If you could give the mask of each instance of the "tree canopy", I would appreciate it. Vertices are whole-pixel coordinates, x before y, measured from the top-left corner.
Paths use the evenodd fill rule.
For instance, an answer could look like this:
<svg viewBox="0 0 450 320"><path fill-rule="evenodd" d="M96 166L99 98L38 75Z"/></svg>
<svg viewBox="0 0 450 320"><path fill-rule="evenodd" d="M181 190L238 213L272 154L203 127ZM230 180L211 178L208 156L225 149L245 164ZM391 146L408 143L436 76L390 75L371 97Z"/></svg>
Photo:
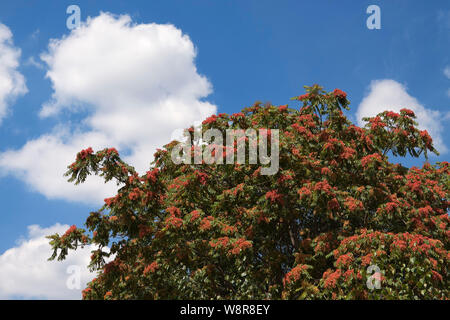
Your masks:
<svg viewBox="0 0 450 320"><path fill-rule="evenodd" d="M99 248L92 252L90 268L99 272L83 291L83 299L443 299L449 297L449 260L450 232L448 211L450 178L449 162L425 163L422 168L408 168L400 164L390 162L388 156L417 157L428 152L437 153L427 132L418 129L413 111L404 108L400 112L386 111L366 120L364 128L353 124L342 112L350 106L346 93L338 89L328 93L317 85L306 87L306 93L294 98L300 105L295 107L256 103L238 113L214 115L204 121L201 128L188 128L192 138L195 130L260 129L279 130L279 171L272 175L261 175L261 164L214 164L175 164L171 158L171 152L178 142L173 141L157 151L148 172L141 174L122 160L114 148L94 152L90 147L79 152L74 163L68 167L69 182L82 183L91 174L101 175L106 181L116 180L120 189L114 197L105 199L103 207L89 215L86 221L86 230L73 226L62 236L56 234L49 237L54 251L50 259L63 260L70 250L92 243ZM374 288L369 286L376 280L380 285ZM245 136L247 147L250 142Z"/></svg>

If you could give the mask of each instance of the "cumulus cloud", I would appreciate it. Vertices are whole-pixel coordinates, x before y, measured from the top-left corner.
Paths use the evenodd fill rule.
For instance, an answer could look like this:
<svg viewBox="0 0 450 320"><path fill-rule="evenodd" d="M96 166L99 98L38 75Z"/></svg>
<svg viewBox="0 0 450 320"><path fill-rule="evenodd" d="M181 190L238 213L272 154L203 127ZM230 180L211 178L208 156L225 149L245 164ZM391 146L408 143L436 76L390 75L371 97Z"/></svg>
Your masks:
<svg viewBox="0 0 450 320"><path fill-rule="evenodd" d="M17 245L0 255L0 299L11 299L15 298L34 299L81 299L81 291L85 288L87 283L95 277L95 273L91 273L87 268L90 258L91 252L94 248L90 246L70 252L65 261L47 261L52 252L49 242L45 237L55 233L63 234L68 229L69 225L62 225L58 223L50 227L44 228L37 225L32 225L28 227L28 233L27 237L19 240Z"/></svg>
<svg viewBox="0 0 450 320"><path fill-rule="evenodd" d="M447 148L442 138L443 128L443 120L446 116L439 111L426 108L414 97L408 94L406 87L400 83L390 79L372 81L369 87L369 91L362 101L359 105L356 113L359 124L362 125L365 123L361 118L373 116L386 110L390 110L398 112L403 108L408 108L414 111L417 117L416 121L418 122L421 129L426 129L432 137L435 145L440 153L447 153Z"/></svg>
<svg viewBox="0 0 450 320"><path fill-rule="evenodd" d="M106 197L113 196L117 190L117 186L114 182L104 183L100 177L94 176L90 177L82 184L76 186L67 182L67 177L63 176L67 169L67 165L73 162L76 154L81 148L89 145L96 149L102 149L108 145L104 139L94 132L89 132L82 134L72 134L65 129L60 128L56 128L52 133L42 136L37 139L28 141L20 150L9 150L0 154L0 165L3 171L12 173L17 177L27 183L33 191L40 192L50 199L63 199L75 202L81 202L91 204L96 204Z"/></svg>
<svg viewBox="0 0 450 320"><path fill-rule="evenodd" d="M23 75L17 71L19 64L19 60L21 53L20 49L16 48L13 43L13 35L8 27L0 23L0 124L7 114L10 105L17 97L26 93L27 89Z"/></svg>
<svg viewBox="0 0 450 320"><path fill-rule="evenodd" d="M114 185L105 186L90 178L87 185L70 186L62 175L80 149L90 146L94 148L113 147L126 152L125 160L142 172L148 168L156 149L169 141L174 129L184 128L216 112L216 106L203 100L211 93L212 87L208 79L198 73L195 64L196 50L190 38L171 24L134 24L128 15L114 16L105 12L94 18L90 18L78 28L60 39L51 40L47 51L40 56L49 68L45 76L51 81L53 89L52 98L41 107L40 116L44 118L62 114L83 114L83 120L75 123L63 123L50 133L28 142L19 150L9 150L0 154L0 171L14 174L35 189L50 198L59 198L92 203L97 202L113 191Z"/></svg>

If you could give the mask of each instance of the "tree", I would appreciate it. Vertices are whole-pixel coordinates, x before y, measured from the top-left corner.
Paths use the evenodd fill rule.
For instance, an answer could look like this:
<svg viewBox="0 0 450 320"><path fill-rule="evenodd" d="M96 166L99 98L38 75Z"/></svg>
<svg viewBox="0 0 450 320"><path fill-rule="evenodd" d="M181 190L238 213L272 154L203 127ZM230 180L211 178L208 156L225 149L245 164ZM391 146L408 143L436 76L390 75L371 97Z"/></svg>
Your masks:
<svg viewBox="0 0 450 320"><path fill-rule="evenodd" d="M306 87L306 94L293 98L301 103L298 109L258 103L233 115L221 114L212 116L204 121L201 130L215 128L223 132L227 129L267 128L279 130L279 171L273 175L261 175L261 164L175 164L169 155L178 142L174 141L157 151L151 169L142 176L122 161L116 149L105 149L94 153L91 148L81 151L67 173L70 182L83 183L89 174L98 174L108 181L115 179L120 187L116 196L108 199L99 211L90 213L86 221L88 231L72 226L62 237L57 234L49 237L54 251L51 259L63 260L70 250L90 243L98 246L91 256L90 269L98 271L98 275L83 292L83 299L405 299L441 299L449 297L449 173L449 163L424 164L422 168L409 168L389 162L388 155L417 157L430 151L437 153L427 132L418 130L412 110L403 109L398 113L387 111L366 120L365 128L351 124L342 111L350 105L345 92L338 89L327 93L318 85Z"/></svg>

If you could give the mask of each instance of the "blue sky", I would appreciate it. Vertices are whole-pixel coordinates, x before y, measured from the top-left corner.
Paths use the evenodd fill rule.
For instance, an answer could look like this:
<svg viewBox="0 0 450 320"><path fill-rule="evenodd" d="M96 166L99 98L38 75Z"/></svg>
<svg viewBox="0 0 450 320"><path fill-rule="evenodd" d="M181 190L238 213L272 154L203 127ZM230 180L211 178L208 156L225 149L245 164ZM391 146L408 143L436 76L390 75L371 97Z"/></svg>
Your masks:
<svg viewBox="0 0 450 320"><path fill-rule="evenodd" d="M42 136L55 134L59 142L54 144L66 151L71 148L65 146L78 129L84 132L100 130L99 115L106 110L104 106L109 100L92 92L71 91L63 80L71 78L62 65L50 61L74 61L81 64L89 50L71 53L62 49L62 45L53 52L49 50L49 39L57 39L82 49L83 36L79 35L80 43L66 26L67 7L72 4L80 6L82 22L91 17L95 20L101 12L111 13L103 22L106 27L115 25L119 15L128 15L132 25L122 24L116 30L154 23L158 25L172 24L175 28L168 31L177 45L185 42L173 30L180 30L195 48L196 55L186 49L178 53L188 61L181 66L189 70L182 88L194 88L183 97L199 106L192 119L201 117L210 110L234 113L258 100L271 102L276 105L290 103L289 98L303 93L303 86L318 83L328 90L339 88L347 92L351 103L351 110L348 114L355 122L360 114L373 113L387 103L398 109L399 104L411 102L423 117L427 129L431 129L437 136L444 151L450 135L445 129L449 123L450 85L450 2L445 0L425 1L354 1L350 0L294 1L198 1L21 1L0 2L0 22L10 30L13 50L20 50L17 67L7 70L20 73L24 78L27 91L5 99L7 112L0 125L0 197L2 204L0 230L0 254L11 248L17 248L39 236L39 232L31 233L28 227L50 228L57 223L82 225L88 213L102 205L93 200L67 196L57 190L36 183L36 171L45 164L39 164L41 152L26 149L25 145L31 141L44 141ZM366 26L367 6L377 4L381 10L381 30L369 30ZM133 56L129 54L107 68L119 68L124 65L124 71L133 70ZM49 116L39 115L44 105L52 101L52 96L61 99L55 104L59 112ZM148 73L154 73L149 91L158 89L158 78L164 76L164 70L149 68ZM111 52L121 47L119 36L116 43L102 42ZM98 91L111 90L114 99L115 85L123 88L124 83L115 84L111 81L111 87L99 87ZM450 160L447 152L431 158L432 162ZM164 88L173 93L168 85L178 73L172 69ZM2 294L0 285L0 297L22 296L20 290ZM408 165L421 165L423 159L401 161ZM132 159L138 157L138 148L127 151ZM87 119L93 119L95 125L76 125ZM124 115L125 106L117 106L116 115ZM132 89L123 97L135 102ZM36 167L24 160L27 156L36 159ZM110 143L127 144L127 140L118 138ZM134 47L132 36L123 46ZM73 99L78 99L79 108L73 111ZM40 58L43 53L51 56L46 62ZM70 134L60 133L62 127L69 128ZM95 35L92 24L85 27ZM137 99L152 97L140 93ZM162 133L163 141L168 141L167 133ZM54 158L49 151L45 156L50 160ZM100 57L93 69L103 63ZM98 143L102 146L105 142L103 135ZM41 297L53 297L43 292ZM159 54L164 55L166 49L161 49ZM134 78L132 73L123 77ZM53 76L46 76L47 72L53 72ZM162 42L157 45L166 48Z"/></svg>

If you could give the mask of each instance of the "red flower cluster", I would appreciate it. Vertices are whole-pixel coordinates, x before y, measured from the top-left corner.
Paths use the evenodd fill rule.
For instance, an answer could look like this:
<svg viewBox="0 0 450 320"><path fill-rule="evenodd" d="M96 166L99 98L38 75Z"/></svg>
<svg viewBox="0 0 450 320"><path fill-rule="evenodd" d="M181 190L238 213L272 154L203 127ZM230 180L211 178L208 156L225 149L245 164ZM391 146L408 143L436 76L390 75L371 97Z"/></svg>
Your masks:
<svg viewBox="0 0 450 320"><path fill-rule="evenodd" d="M302 126L297 123L295 123L290 126L295 129L298 133L302 134L306 134L307 133L307 129L303 126Z"/></svg>
<svg viewBox="0 0 450 320"><path fill-rule="evenodd" d="M297 100L304 100L309 98L309 94L307 93L302 95L301 95L295 98Z"/></svg>
<svg viewBox="0 0 450 320"><path fill-rule="evenodd" d="M332 171L328 168L327 167L323 167L321 170L321 174L324 175L328 176L331 175Z"/></svg>
<svg viewBox="0 0 450 320"><path fill-rule="evenodd" d="M225 225L224 227L223 225L222 232L228 234L237 232L237 228L233 226Z"/></svg>
<svg viewBox="0 0 450 320"><path fill-rule="evenodd" d="M344 149L340 156L341 158L345 159L349 159L353 157L356 154L356 150L350 147L344 147Z"/></svg>
<svg viewBox="0 0 450 320"><path fill-rule="evenodd" d="M141 190L138 188L134 188L133 191L132 191L128 194L128 198L133 201L138 199L139 198L141 194Z"/></svg>
<svg viewBox="0 0 450 320"><path fill-rule="evenodd" d="M353 212L354 211L358 210L358 209L362 210L363 208L363 204L361 201L357 200L352 197L347 197L345 201L345 204L348 209Z"/></svg>
<svg viewBox="0 0 450 320"><path fill-rule="evenodd" d="M386 212L390 213L394 211L398 206L398 202L388 202L386 205Z"/></svg>
<svg viewBox="0 0 450 320"><path fill-rule="evenodd" d="M314 240L315 245L314 246L314 250L316 253L319 252L328 252L332 246L336 244L334 240L333 235L331 232L326 232L328 233L323 233L316 237Z"/></svg>
<svg viewBox="0 0 450 320"><path fill-rule="evenodd" d="M336 285L337 281L341 276L341 270L339 269L334 272L333 272L330 270L325 271L322 278L324 279L324 287L327 288L334 288Z"/></svg>
<svg viewBox="0 0 450 320"><path fill-rule="evenodd" d="M214 248L217 247L226 247L228 245L229 241L229 237L221 237L216 240L212 240L209 242L210 246Z"/></svg>
<svg viewBox="0 0 450 320"><path fill-rule="evenodd" d="M105 198L104 201L107 206L111 207L111 205L113 205L115 203L116 199L116 197L112 197L108 198Z"/></svg>
<svg viewBox="0 0 450 320"><path fill-rule="evenodd" d="M433 210L431 206L427 205L426 207L420 208L419 207L418 211L421 216L427 217L434 212L433 211Z"/></svg>
<svg viewBox="0 0 450 320"><path fill-rule="evenodd" d="M158 267L159 267L157 262L155 261L145 267L143 274L146 275L146 274L155 272Z"/></svg>
<svg viewBox="0 0 450 320"><path fill-rule="evenodd" d="M195 210L191 212L191 216L190 221L193 222L199 218L200 217L200 213L196 210Z"/></svg>
<svg viewBox="0 0 450 320"><path fill-rule="evenodd" d="M343 276L346 281L350 279L354 276L354 270L352 269L348 269L343 275Z"/></svg>
<svg viewBox="0 0 450 320"><path fill-rule="evenodd" d="M400 116L401 115L397 113L392 111L387 111L386 114L386 116L394 119L398 119Z"/></svg>
<svg viewBox="0 0 450 320"><path fill-rule="evenodd" d="M314 190L318 191L322 191L328 194L331 194L332 187L331 187L326 179L322 180L324 181L320 181L315 184L314 189Z"/></svg>
<svg viewBox="0 0 450 320"><path fill-rule="evenodd" d="M347 95L345 92L339 89L335 89L333 92L333 95L338 98L341 99L345 99Z"/></svg>
<svg viewBox="0 0 450 320"><path fill-rule="evenodd" d="M72 225L65 233L63 236L63 237L67 237L68 236L73 232L77 230L77 229L76 225Z"/></svg>
<svg viewBox="0 0 450 320"><path fill-rule="evenodd" d="M371 125L371 129L374 130L376 130L378 128L382 128L386 126L386 123L382 121L382 119L378 116L375 117L370 119L369 121Z"/></svg>
<svg viewBox="0 0 450 320"><path fill-rule="evenodd" d="M241 112L237 113L232 114L231 118L234 119L238 120L240 118L245 118L245 114Z"/></svg>
<svg viewBox="0 0 450 320"><path fill-rule="evenodd" d="M242 238L240 238L235 242L233 244L233 248L230 252L235 255L239 254L242 251L248 248L250 248L252 247L252 243L249 241Z"/></svg>
<svg viewBox="0 0 450 320"><path fill-rule="evenodd" d="M303 114L298 117L298 121L302 123L306 126L310 128L312 128L316 127L316 122L314 121L314 117L318 118L317 117L317 116L309 114Z"/></svg>
<svg viewBox="0 0 450 320"><path fill-rule="evenodd" d="M410 117L415 117L415 113L412 110L404 108L400 110L401 113L406 115Z"/></svg>
<svg viewBox="0 0 450 320"><path fill-rule="evenodd" d="M287 173L289 174L281 174L279 178L278 179L278 183L281 184L285 182L286 181L293 180L293 176L292 173Z"/></svg>
<svg viewBox="0 0 450 320"><path fill-rule="evenodd" d="M150 171L147 171L146 175L147 179L153 183L155 183L156 182L159 171L159 168L155 168Z"/></svg>
<svg viewBox="0 0 450 320"><path fill-rule="evenodd" d="M208 124L216 122L216 121L218 117L215 115L213 115L209 117L202 122L203 125Z"/></svg>
<svg viewBox="0 0 450 320"><path fill-rule="evenodd" d="M128 180L128 184L133 184L134 180L136 180L136 176L129 176Z"/></svg>
<svg viewBox="0 0 450 320"><path fill-rule="evenodd" d="M308 269L308 266L303 264L299 264L288 272L285 276L283 280L283 284L286 285L286 283L291 283L299 280L301 276L302 273Z"/></svg>
<svg viewBox="0 0 450 320"><path fill-rule="evenodd" d="M93 149L90 147L88 148L83 150L78 153L77 158L80 159L85 159L87 156L92 154L93 153Z"/></svg>
<svg viewBox="0 0 450 320"><path fill-rule="evenodd" d="M298 190L298 194L300 195L300 198L307 197L311 195L311 191L310 189L306 187L303 187Z"/></svg>
<svg viewBox="0 0 450 320"><path fill-rule="evenodd" d="M361 258L361 262L363 266L369 265L371 262L373 254L371 253L370 253L366 255Z"/></svg>
<svg viewBox="0 0 450 320"><path fill-rule="evenodd" d="M208 217L203 218L201 222L200 229L201 231L207 230L211 228L211 222L215 219L211 216L206 216Z"/></svg>
<svg viewBox="0 0 450 320"><path fill-rule="evenodd" d="M119 155L118 151L114 148L110 148L108 149L107 149L106 153L108 154L106 155L116 154L114 155Z"/></svg>
<svg viewBox="0 0 450 320"><path fill-rule="evenodd" d="M74 162L73 163L69 165L69 169L70 168L75 171L77 170L77 164L78 163Z"/></svg>
<svg viewBox="0 0 450 320"><path fill-rule="evenodd" d="M266 193L265 197L273 203L276 202L281 203L282 201L282 195L277 192L277 190L271 190Z"/></svg>
<svg viewBox="0 0 450 320"><path fill-rule="evenodd" d="M339 257L336 262L336 265L340 267L344 267L350 264L353 260L353 256L350 254L344 254L340 256Z"/></svg>
<svg viewBox="0 0 450 320"><path fill-rule="evenodd" d="M206 173L196 170L195 169L194 173L198 179L200 183L200 184L205 185L206 185L208 176Z"/></svg>
<svg viewBox="0 0 450 320"><path fill-rule="evenodd" d="M292 154L298 157L300 156L300 150L296 149L298 148L292 147Z"/></svg>
<svg viewBox="0 0 450 320"><path fill-rule="evenodd" d="M181 210L179 208L172 206L168 208L165 210L173 216L177 216L178 218L181 214Z"/></svg>
<svg viewBox="0 0 450 320"><path fill-rule="evenodd" d="M426 145L427 146L431 146L432 142L432 139L427 130L422 130L424 131L420 131L420 135L421 137L424 141Z"/></svg>
<svg viewBox="0 0 450 320"><path fill-rule="evenodd" d="M441 274L433 270L430 272L432 272L432 276L433 280L438 281L443 281L443 278Z"/></svg>
<svg viewBox="0 0 450 320"><path fill-rule="evenodd" d="M382 160L381 155L377 153L375 153L364 157L361 159L361 163L364 168L366 168L369 163L373 161L376 161L381 162Z"/></svg>
<svg viewBox="0 0 450 320"><path fill-rule="evenodd" d="M166 226L171 227L171 226L176 228L180 228L183 224L183 220L182 219L172 215L167 218L166 217L165 224Z"/></svg>
<svg viewBox="0 0 450 320"><path fill-rule="evenodd" d="M279 111L283 112L287 110L288 106L286 105L281 105L278 107Z"/></svg>
<svg viewBox="0 0 450 320"><path fill-rule="evenodd" d="M92 289L88 287L89 288L87 288L83 290L82 291L82 298L85 299L88 294L92 291Z"/></svg>

